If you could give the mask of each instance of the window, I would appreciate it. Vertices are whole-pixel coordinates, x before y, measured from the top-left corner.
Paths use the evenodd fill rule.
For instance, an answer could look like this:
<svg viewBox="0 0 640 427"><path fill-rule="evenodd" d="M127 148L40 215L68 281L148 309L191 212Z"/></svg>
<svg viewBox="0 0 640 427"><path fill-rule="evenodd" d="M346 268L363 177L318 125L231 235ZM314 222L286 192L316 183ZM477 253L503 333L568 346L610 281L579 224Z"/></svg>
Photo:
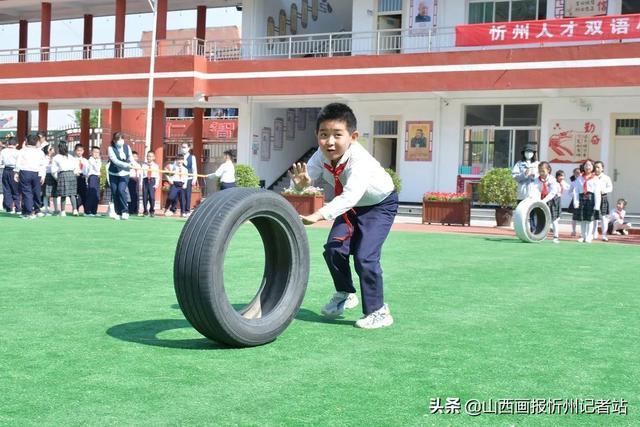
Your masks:
<svg viewBox="0 0 640 427"><path fill-rule="evenodd" d="M640 13L640 2L637 0L622 0L622 6L621 13L624 14L633 14Z"/></svg>
<svg viewBox="0 0 640 427"><path fill-rule="evenodd" d="M402 8L402 0L378 0L378 12L401 12Z"/></svg>
<svg viewBox="0 0 640 427"><path fill-rule="evenodd" d="M469 4L468 24L512 21L535 20L541 20L546 19L547 5L547 0L504 0L482 1L475 1L471 0Z"/></svg>
<svg viewBox="0 0 640 427"><path fill-rule="evenodd" d="M526 143L538 143L540 134L541 106L537 104L527 104L525 105L471 105L465 107L465 123L463 143L463 156L461 169L473 175L479 175L488 170L495 167L511 167L519 158L519 154Z"/></svg>
<svg viewBox="0 0 640 427"><path fill-rule="evenodd" d="M640 118L636 119L616 119L616 123L615 130L616 136L636 136L640 135Z"/></svg>

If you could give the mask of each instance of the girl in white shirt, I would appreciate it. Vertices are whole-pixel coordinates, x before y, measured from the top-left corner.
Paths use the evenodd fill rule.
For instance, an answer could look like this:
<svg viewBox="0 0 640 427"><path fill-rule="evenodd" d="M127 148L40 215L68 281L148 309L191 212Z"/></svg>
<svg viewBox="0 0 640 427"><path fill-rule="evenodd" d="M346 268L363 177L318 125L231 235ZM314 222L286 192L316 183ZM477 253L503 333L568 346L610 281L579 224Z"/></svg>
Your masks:
<svg viewBox="0 0 640 427"><path fill-rule="evenodd" d="M216 177L219 178L220 184L220 190L224 190L230 188L236 187L235 180L235 168L232 161L233 153L230 149L224 152L224 161L218 168L214 173L207 175L208 178Z"/></svg>
<svg viewBox="0 0 640 427"><path fill-rule="evenodd" d="M594 238L598 238L598 222L601 222L602 238L603 241L607 241L608 219L608 213L610 209L608 198L608 194L613 190L611 178L604 173L604 165L602 161L596 161L594 164L594 173L600 182L601 192L601 204L599 212L597 212L592 231Z"/></svg>
<svg viewBox="0 0 640 427"><path fill-rule="evenodd" d="M584 164L584 172L581 176L577 178L574 184L573 198L575 210L574 215L574 219L580 223L581 231L581 236L579 242L591 243L593 239L593 222L596 217L596 212L600 212L601 196L601 189L599 180L593 172L593 163L588 159Z"/></svg>
<svg viewBox="0 0 640 427"><path fill-rule="evenodd" d="M72 206L74 216L78 216L77 203L77 181L76 177L80 172L78 168L78 160L68 154L68 144L64 141L60 141L58 145L58 154L53 157L51 165L51 173L57 181L57 193L60 198L60 216L66 216L65 207L67 197L69 198Z"/></svg>

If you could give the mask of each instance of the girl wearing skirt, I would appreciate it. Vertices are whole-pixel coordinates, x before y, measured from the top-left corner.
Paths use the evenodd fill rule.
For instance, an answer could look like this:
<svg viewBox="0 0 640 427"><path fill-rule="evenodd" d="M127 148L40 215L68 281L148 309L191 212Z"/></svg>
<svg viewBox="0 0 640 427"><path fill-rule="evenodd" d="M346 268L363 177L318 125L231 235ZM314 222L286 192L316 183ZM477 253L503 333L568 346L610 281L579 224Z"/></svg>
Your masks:
<svg viewBox="0 0 640 427"><path fill-rule="evenodd" d="M58 145L58 154L52 158L52 162L51 171L57 182L57 193L60 198L60 207L61 209L60 216L66 216L65 207L67 197L69 198L73 209L73 215L78 217L77 202L76 198L77 194L77 183L76 176L80 173L77 167L78 163L76 159L68 155L68 147L66 142L62 141Z"/></svg>
<svg viewBox="0 0 640 427"><path fill-rule="evenodd" d="M602 241L608 241L607 235L608 225L608 215L610 208L608 199L608 195L613 190L611 178L604 173L604 165L602 161L596 161L594 164L594 172L597 178L599 179L601 188L601 202L600 211L597 213L593 231L594 238L598 238L598 219L601 223L602 237Z"/></svg>
<svg viewBox="0 0 640 427"><path fill-rule="evenodd" d="M593 239L593 222L596 218L596 213L600 211L601 197L600 181L593 172L594 167L591 161L587 160L584 164L584 173L576 179L573 194L573 199L575 211L573 217L580 225L581 235L579 242L591 243Z"/></svg>
<svg viewBox="0 0 640 427"><path fill-rule="evenodd" d="M53 202L54 214L58 213L57 192L57 182L51 173L53 157L55 156L55 150L53 146L49 145L46 147L48 163L46 169L45 180L43 188L43 202L45 213L45 215L50 216L51 214L49 208L52 200Z"/></svg>
<svg viewBox="0 0 640 427"><path fill-rule="evenodd" d="M538 177L535 182L535 190L533 191L541 201L547 204L551 212L551 216L554 239L553 240L554 243L559 243L559 237L558 220L560 213L560 200L558 196L561 192L561 189L556 180L551 174L551 167L549 163L545 161L539 163L538 170Z"/></svg>

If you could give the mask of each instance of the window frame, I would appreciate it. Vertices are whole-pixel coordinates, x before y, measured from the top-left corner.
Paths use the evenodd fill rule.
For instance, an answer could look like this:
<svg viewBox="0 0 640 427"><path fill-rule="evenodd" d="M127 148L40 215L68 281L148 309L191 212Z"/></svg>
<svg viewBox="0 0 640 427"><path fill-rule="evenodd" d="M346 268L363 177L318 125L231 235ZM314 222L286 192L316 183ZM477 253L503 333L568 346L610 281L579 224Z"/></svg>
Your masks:
<svg viewBox="0 0 640 427"><path fill-rule="evenodd" d="M469 25L470 12L470 8L471 4L478 4L476 3L485 4L489 3L493 4L492 11L493 15L490 21L486 21L483 23L493 23L498 22L495 20L496 12L496 3L509 2L509 8L508 12L509 20L507 21L497 21L500 22L521 22L512 20L513 8L513 2L520 1L522 0L468 0L466 10L466 18L465 22ZM540 12L540 4L541 0L536 0L536 5L535 16L534 20L539 20ZM547 0L545 5L548 10L548 5L551 0ZM547 11L545 9L545 17Z"/></svg>

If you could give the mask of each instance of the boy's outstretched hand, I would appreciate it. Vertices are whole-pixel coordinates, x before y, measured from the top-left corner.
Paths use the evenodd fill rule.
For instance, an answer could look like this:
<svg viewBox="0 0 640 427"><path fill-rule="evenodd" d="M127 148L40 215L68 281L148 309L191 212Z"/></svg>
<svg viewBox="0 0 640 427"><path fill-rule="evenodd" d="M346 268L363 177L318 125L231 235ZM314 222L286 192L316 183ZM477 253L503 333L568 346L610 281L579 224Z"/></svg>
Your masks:
<svg viewBox="0 0 640 427"><path fill-rule="evenodd" d="M301 221L302 219L303 224L308 225L310 225L322 220L324 220L324 218L320 213L316 212L312 214L304 216L305 215L300 215Z"/></svg>
<svg viewBox="0 0 640 427"><path fill-rule="evenodd" d="M306 163L294 163L291 170L289 171L289 175L294 184L297 189L301 190L307 187L311 184L311 180L307 170L307 166Z"/></svg>

